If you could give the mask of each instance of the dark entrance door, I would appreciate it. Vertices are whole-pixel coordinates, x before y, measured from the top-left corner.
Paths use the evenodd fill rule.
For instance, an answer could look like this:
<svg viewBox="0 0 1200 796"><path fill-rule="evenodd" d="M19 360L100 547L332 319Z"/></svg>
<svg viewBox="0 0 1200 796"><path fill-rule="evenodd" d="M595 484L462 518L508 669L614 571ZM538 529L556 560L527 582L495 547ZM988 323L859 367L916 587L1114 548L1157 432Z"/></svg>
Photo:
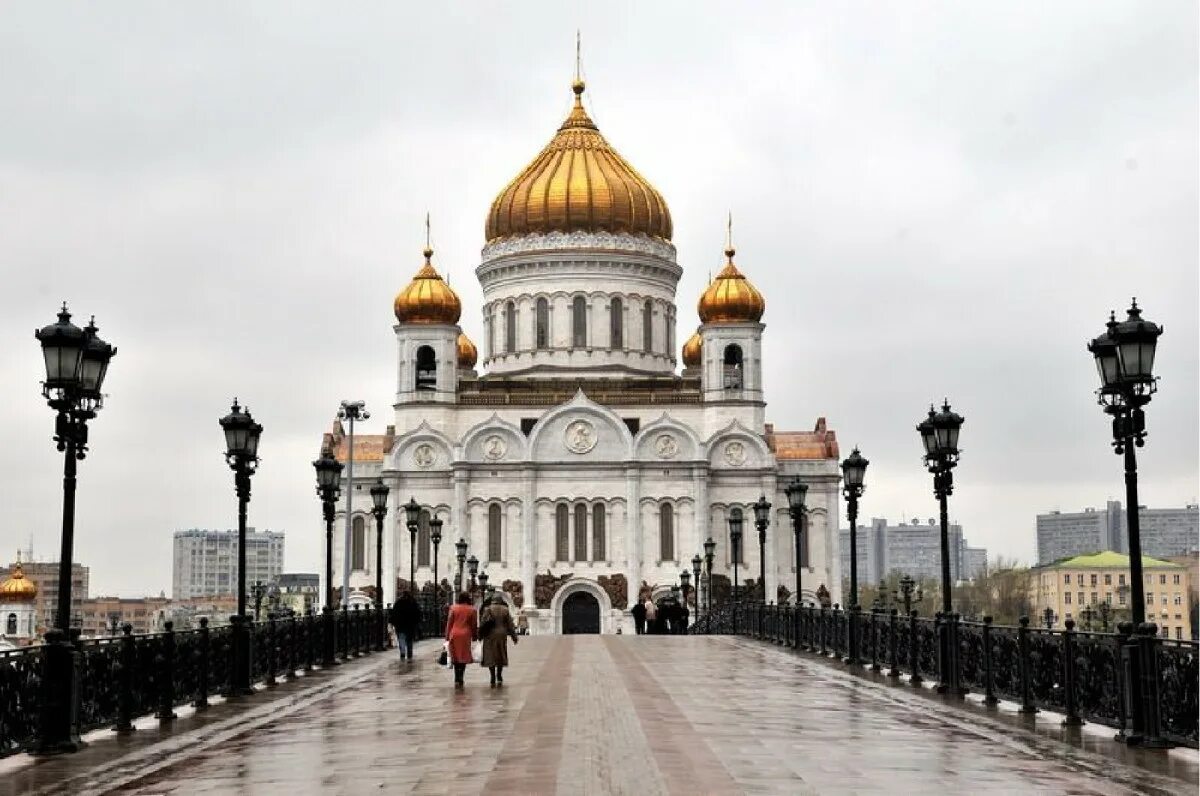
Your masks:
<svg viewBox="0 0 1200 796"><path fill-rule="evenodd" d="M600 630L600 608L597 599L592 595L583 591L577 591L568 596L564 602L563 607L562 633L567 634L598 634Z"/></svg>

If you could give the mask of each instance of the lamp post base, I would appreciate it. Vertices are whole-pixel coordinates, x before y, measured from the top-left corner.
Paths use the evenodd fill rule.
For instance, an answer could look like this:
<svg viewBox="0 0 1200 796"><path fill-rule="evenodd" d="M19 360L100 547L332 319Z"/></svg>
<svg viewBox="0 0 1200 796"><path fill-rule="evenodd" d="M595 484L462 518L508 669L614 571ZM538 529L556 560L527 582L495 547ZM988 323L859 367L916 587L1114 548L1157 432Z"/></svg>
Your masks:
<svg viewBox="0 0 1200 796"><path fill-rule="evenodd" d="M250 624L247 617L236 615L230 617L232 646L232 668L230 682L226 697L231 698L253 695L254 691L251 685L251 655Z"/></svg>
<svg viewBox="0 0 1200 796"><path fill-rule="evenodd" d="M84 747L78 731L79 652L67 633L57 628L46 633L43 657L42 705L39 717L38 737L33 752L37 755L49 755L74 752Z"/></svg>
<svg viewBox="0 0 1200 796"><path fill-rule="evenodd" d="M327 605L322 609L322 650L321 667L328 668L339 665L336 656L336 637L335 618L333 609Z"/></svg>

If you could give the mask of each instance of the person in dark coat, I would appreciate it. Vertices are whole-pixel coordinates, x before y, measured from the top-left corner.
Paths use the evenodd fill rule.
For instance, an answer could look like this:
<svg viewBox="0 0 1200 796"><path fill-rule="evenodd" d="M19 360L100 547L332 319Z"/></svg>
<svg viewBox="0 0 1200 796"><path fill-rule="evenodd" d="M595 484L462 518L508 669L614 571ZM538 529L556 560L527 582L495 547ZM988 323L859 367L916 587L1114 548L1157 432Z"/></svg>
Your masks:
<svg viewBox="0 0 1200 796"><path fill-rule="evenodd" d="M639 635L646 633L646 608L639 600L631 609L631 613L635 626L635 633Z"/></svg>
<svg viewBox="0 0 1200 796"><path fill-rule="evenodd" d="M392 607L389 620L396 634L401 658L411 660L413 653L413 647L420 625L420 608L410 591L403 591Z"/></svg>
<svg viewBox="0 0 1200 796"><path fill-rule="evenodd" d="M491 686L503 686L503 670L508 664L507 642L510 638L514 644L518 643L516 629L510 612L503 598L497 594L492 600L491 604L484 608L480 616L480 637L482 641L482 665L490 670Z"/></svg>

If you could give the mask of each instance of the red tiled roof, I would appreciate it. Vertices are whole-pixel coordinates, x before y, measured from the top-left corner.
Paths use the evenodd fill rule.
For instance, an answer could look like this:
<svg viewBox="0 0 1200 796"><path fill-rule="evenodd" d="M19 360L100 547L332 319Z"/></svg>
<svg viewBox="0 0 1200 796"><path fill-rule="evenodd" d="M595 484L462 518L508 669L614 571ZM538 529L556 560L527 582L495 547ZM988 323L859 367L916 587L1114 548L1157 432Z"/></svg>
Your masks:
<svg viewBox="0 0 1200 796"><path fill-rule="evenodd" d="M839 459L839 450L835 432L827 428L825 417L819 418L813 431L809 432L776 432L771 424L766 425L766 438L768 446L774 453L777 460L812 460Z"/></svg>

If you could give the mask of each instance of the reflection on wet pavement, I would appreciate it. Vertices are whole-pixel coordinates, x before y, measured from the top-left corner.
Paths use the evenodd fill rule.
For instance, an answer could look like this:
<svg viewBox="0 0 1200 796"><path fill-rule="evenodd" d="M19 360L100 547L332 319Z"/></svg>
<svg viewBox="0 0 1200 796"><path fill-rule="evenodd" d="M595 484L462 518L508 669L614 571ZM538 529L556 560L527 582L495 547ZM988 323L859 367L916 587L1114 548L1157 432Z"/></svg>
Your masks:
<svg viewBox="0 0 1200 796"><path fill-rule="evenodd" d="M201 719L181 719L166 737L151 727L135 742L103 737L78 755L0 767L0 793L115 792L135 794L484 793L630 794L1011 792L1120 794L1196 792L1196 751L1130 752L1109 741L1110 733L1031 732L1017 717L970 706L947 705L926 691L848 673L841 666L751 641L727 637L569 636L526 638L513 649L504 687L491 690L485 670L472 666L465 690L454 691L448 671L434 665L432 642L409 664L390 655L368 658L234 706L220 705Z"/></svg>

